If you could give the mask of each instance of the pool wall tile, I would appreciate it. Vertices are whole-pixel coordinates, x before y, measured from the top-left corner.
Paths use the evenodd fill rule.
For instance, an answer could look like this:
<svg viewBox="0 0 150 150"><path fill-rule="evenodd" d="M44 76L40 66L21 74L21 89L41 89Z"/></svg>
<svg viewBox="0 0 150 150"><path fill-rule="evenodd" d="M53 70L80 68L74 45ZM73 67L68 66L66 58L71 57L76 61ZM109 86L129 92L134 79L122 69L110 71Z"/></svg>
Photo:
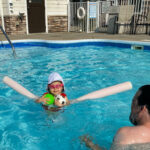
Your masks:
<svg viewBox="0 0 150 150"><path fill-rule="evenodd" d="M150 42L140 42L132 41L115 40L99 40L91 39L89 40L79 40L61 41L57 41L39 40L16 40L12 41L14 47L26 47L37 46L42 47L57 48L74 47L90 46L95 45L93 46L98 46L103 47L108 46L124 48L131 48L132 45L135 45L144 46L144 50L150 50ZM0 49L9 48L11 48L10 44L6 41L1 41L0 45Z"/></svg>

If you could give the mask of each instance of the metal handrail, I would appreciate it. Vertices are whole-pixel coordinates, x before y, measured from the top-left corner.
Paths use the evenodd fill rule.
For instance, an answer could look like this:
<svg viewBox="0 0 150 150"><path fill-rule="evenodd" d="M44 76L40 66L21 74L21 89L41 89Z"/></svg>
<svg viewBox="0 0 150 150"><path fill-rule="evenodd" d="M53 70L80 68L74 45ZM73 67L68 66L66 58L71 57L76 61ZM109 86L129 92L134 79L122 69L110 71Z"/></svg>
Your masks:
<svg viewBox="0 0 150 150"><path fill-rule="evenodd" d="M16 54L15 49L12 43L7 34L2 27L1 25L0 28L3 33L8 41L12 48L14 58L15 57L16 59Z"/></svg>

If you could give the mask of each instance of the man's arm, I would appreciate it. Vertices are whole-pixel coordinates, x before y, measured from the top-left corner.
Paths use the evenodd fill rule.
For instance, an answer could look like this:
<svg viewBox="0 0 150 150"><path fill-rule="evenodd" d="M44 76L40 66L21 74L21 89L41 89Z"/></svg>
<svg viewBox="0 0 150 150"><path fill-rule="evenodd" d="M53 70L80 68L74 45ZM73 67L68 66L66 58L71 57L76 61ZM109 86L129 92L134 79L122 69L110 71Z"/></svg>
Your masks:
<svg viewBox="0 0 150 150"><path fill-rule="evenodd" d="M105 150L105 148L103 148L98 145L93 143L91 138L87 135L84 135L80 137L81 141L86 143L84 144L92 150Z"/></svg>

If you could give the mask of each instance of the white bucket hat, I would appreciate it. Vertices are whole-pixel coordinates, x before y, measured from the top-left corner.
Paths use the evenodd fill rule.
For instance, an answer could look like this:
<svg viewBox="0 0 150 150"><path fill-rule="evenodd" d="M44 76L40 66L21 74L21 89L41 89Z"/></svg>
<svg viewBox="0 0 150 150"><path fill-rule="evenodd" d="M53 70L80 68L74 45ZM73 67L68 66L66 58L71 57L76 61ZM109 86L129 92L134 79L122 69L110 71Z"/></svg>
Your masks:
<svg viewBox="0 0 150 150"><path fill-rule="evenodd" d="M64 86L64 82L62 77L56 72L53 72L49 75L48 80L48 84L52 84L50 83L57 81L61 81L63 84Z"/></svg>

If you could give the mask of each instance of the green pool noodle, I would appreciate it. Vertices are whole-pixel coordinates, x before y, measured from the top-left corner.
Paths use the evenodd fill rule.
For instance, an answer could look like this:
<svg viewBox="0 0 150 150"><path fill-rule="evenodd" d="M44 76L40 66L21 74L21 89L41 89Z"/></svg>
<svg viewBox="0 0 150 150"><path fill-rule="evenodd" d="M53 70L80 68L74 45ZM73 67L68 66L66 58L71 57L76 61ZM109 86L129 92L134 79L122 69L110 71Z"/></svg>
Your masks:
<svg viewBox="0 0 150 150"><path fill-rule="evenodd" d="M51 94L45 94L44 98L50 99L46 101L47 106L48 105L50 105L54 104L54 102L55 100L53 95Z"/></svg>

